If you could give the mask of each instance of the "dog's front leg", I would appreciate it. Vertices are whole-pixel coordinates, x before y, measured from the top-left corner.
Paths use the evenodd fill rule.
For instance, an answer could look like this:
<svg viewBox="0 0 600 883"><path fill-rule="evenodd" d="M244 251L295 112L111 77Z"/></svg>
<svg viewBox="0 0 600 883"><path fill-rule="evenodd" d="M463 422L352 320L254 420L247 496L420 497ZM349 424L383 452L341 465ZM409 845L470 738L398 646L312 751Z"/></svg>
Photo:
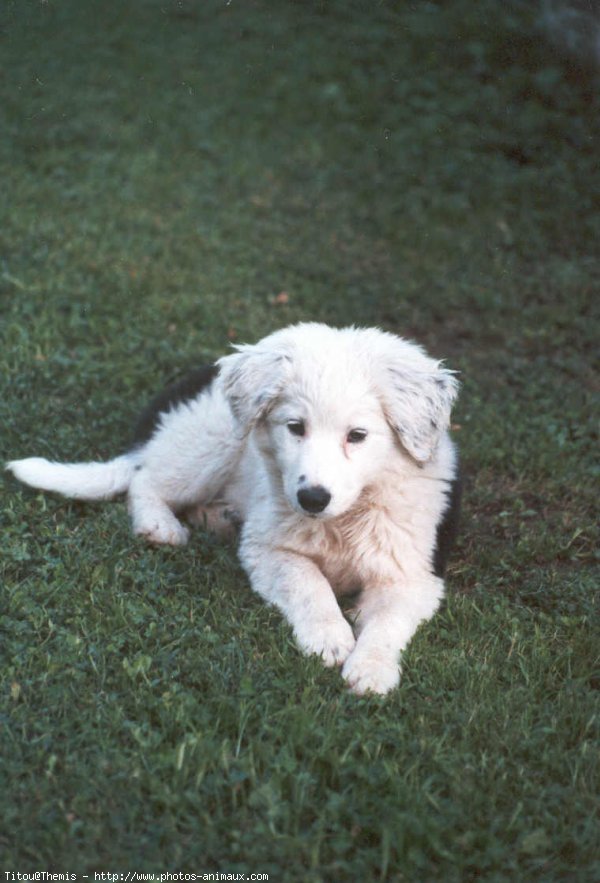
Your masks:
<svg viewBox="0 0 600 883"><path fill-rule="evenodd" d="M426 573L409 580L402 578L398 583L370 586L364 592L359 602L355 625L358 635L356 646L346 661L341 674L356 694L371 693L386 694L400 682L400 656L414 634L419 624L432 616L438 607L443 594L444 585L442 580Z"/></svg>
<svg viewBox="0 0 600 883"><path fill-rule="evenodd" d="M297 643L304 653L320 655L325 666L342 665L356 645L351 627L342 614L330 584L316 565L308 558L297 553L253 548L249 549L242 546L240 557L250 579L252 588L265 599L279 608L292 626Z"/></svg>

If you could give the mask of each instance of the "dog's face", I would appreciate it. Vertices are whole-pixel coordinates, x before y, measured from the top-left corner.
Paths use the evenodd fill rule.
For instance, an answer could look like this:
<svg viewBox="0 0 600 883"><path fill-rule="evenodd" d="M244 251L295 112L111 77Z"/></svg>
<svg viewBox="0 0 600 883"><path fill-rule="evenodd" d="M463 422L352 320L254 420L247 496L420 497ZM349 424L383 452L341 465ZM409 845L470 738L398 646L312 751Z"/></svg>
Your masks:
<svg viewBox="0 0 600 883"><path fill-rule="evenodd" d="M318 519L333 518L349 510L366 487L375 480L398 445L377 397L365 391L355 398L330 395L327 385L309 396L292 383L268 414L257 432L258 443L265 457L271 460L280 477L283 491L290 506L299 513Z"/></svg>
<svg viewBox="0 0 600 883"><path fill-rule="evenodd" d="M311 322L275 332L255 346L240 346L237 353L220 359L221 381L232 408L246 432L254 431L259 448L279 481L287 502L296 511L312 518L331 519L351 509L365 488L377 481L392 457L403 456L422 464L430 460L449 419L450 407L458 386L452 375L415 345L375 329L334 329Z"/></svg>

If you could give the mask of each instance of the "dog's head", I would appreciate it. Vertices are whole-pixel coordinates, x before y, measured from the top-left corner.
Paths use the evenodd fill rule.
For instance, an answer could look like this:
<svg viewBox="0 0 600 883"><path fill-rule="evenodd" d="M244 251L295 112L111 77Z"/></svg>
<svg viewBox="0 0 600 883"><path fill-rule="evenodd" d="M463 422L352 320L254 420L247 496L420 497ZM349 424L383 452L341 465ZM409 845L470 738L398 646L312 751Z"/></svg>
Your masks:
<svg viewBox="0 0 600 883"><path fill-rule="evenodd" d="M420 347L377 329L335 329L315 323L306 323L278 331L253 346L244 345L219 361L222 387L244 432L255 431L256 441L293 510L318 518L333 518L351 509L365 488L379 482L393 460L401 457L423 466L434 457L438 442L448 426L450 411L458 386L454 374L426 355Z"/></svg>

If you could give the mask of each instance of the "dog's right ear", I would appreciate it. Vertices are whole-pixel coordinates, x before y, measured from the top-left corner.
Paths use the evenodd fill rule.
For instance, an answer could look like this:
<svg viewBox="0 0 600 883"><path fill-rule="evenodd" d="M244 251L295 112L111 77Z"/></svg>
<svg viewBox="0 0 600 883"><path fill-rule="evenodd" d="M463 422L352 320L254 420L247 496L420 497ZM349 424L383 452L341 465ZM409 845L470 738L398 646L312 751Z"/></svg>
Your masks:
<svg viewBox="0 0 600 883"><path fill-rule="evenodd" d="M286 354L262 347L258 345L236 345L237 352L223 357L216 362L219 367L219 380L234 414L248 432L268 412L285 386L290 360Z"/></svg>

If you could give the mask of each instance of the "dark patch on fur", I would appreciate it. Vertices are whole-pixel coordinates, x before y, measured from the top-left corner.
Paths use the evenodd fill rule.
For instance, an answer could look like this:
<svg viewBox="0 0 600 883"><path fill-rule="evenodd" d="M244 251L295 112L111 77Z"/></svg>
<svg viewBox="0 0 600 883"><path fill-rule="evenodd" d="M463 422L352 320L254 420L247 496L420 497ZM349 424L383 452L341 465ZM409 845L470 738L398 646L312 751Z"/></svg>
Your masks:
<svg viewBox="0 0 600 883"><path fill-rule="evenodd" d="M134 431L134 445L142 445L150 439L159 425L161 415L166 413L181 404L194 399L202 392L209 388L219 372L219 368L215 365L208 365L199 367L167 387L153 399L140 416Z"/></svg>
<svg viewBox="0 0 600 883"><path fill-rule="evenodd" d="M224 520L230 522L235 529L238 530L243 526L243 520L241 514L236 510L227 508L223 510L223 516Z"/></svg>
<svg viewBox="0 0 600 883"><path fill-rule="evenodd" d="M434 575L440 578L444 576L449 556L455 541L458 531L463 482L457 465L457 473L454 479L448 483L447 496L448 503L441 520L437 527L436 542L433 555L433 569Z"/></svg>

